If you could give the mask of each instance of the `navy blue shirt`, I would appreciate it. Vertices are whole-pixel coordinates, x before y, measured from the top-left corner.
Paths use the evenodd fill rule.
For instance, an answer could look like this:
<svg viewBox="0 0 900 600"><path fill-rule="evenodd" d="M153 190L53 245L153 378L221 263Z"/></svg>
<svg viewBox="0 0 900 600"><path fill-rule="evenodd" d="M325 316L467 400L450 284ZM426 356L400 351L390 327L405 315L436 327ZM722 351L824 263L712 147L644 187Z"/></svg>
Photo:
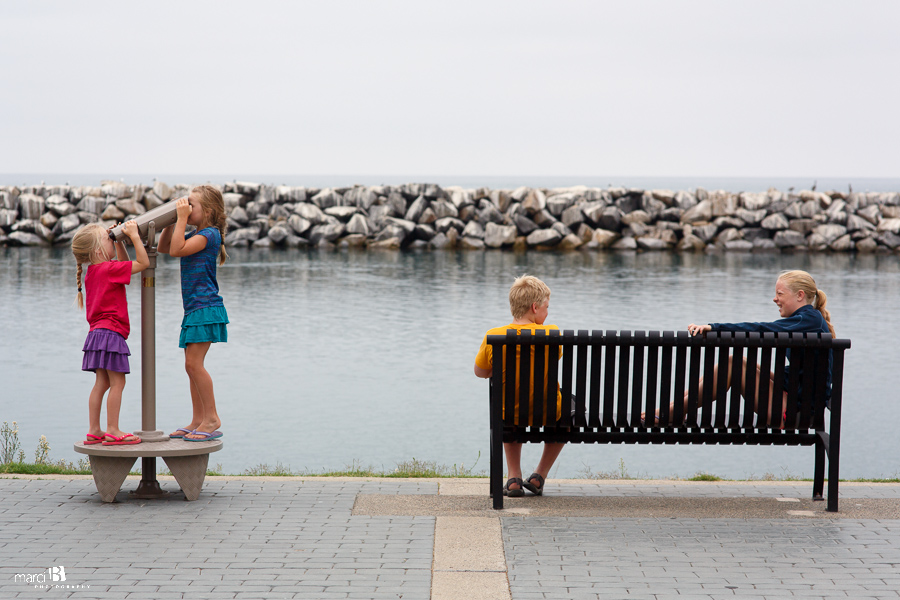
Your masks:
<svg viewBox="0 0 900 600"><path fill-rule="evenodd" d="M773 322L710 323L712 331L753 332L794 332L831 333L828 325L821 313L811 305L804 305L798 309L790 316ZM829 349L826 393L826 397L831 397L833 354ZM785 366L783 390L787 391L789 387L790 364ZM786 355L789 364L791 360L791 350L787 348ZM798 376L802 381L802 363L800 363Z"/></svg>
<svg viewBox="0 0 900 600"><path fill-rule="evenodd" d="M185 236L186 241L195 235L199 235L206 238L206 248L192 255L180 257L183 304L185 315L201 308L224 306L223 300L219 293L219 288L216 277L216 262L222 241L219 230L214 227L209 227L193 232Z"/></svg>

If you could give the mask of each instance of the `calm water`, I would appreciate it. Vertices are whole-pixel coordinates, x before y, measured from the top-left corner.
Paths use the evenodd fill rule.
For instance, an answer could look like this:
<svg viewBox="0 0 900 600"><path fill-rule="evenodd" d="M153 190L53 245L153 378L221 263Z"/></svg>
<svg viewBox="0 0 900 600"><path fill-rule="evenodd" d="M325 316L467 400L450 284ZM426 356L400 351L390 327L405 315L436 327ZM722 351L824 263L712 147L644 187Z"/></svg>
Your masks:
<svg viewBox="0 0 900 600"><path fill-rule="evenodd" d="M807 268L826 292L838 335L852 339L846 370L841 472L844 478L894 476L900 471L894 408L897 399L900 326L900 257L833 255L722 255L466 252L359 252L255 251L231 249L231 260L219 269L219 280L231 320L229 343L213 346L206 361L215 383L226 445L212 460L232 474L260 464L280 462L294 470L340 469L352 463L389 469L410 458L471 466L481 452L476 470L488 469L487 383L472 374L473 359L486 328L509 323L507 292L513 278L526 272L542 277L553 290L548 321L568 329L682 329L691 321L775 320L779 314L771 301L776 273L785 268ZM80 371L81 347L88 328L82 313L74 308L75 270L70 254L62 249L0 248L0 421L18 421L22 443L30 459L41 433L50 440L52 458L78 459L71 447L87 430L87 398L94 376ZM564 450L554 476L573 477L585 472L617 471L622 459L629 474L645 476L689 476L701 471L734 478L812 474L813 449L781 448L570 446ZM189 390L177 339L182 313L177 262L162 256L157 273L157 425L168 432L189 422ZM132 321L132 371L125 390L121 426L128 430L140 428L140 288L136 277L128 290ZM523 469L534 467L539 448L526 448Z"/></svg>

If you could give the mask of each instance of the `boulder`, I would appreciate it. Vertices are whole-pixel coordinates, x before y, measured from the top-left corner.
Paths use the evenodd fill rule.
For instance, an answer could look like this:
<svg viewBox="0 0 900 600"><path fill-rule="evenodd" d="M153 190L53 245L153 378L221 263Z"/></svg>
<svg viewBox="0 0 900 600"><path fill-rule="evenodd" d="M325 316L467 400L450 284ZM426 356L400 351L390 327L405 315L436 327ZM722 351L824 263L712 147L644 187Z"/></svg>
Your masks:
<svg viewBox="0 0 900 600"><path fill-rule="evenodd" d="M561 233L553 229L541 229L533 232L526 237L526 242L528 246L552 246L558 244L563 237Z"/></svg>
<svg viewBox="0 0 900 600"><path fill-rule="evenodd" d="M804 246L806 245L805 236L797 231L791 230L781 230L776 233L774 239L774 244L780 248L794 248Z"/></svg>
<svg viewBox="0 0 900 600"><path fill-rule="evenodd" d="M581 238L574 234L570 233L562 238L556 246L557 249L564 250L570 250L575 249L581 246L585 243Z"/></svg>
<svg viewBox="0 0 900 600"><path fill-rule="evenodd" d="M526 236L539 229L539 226L533 221L526 216L519 214L514 217L515 224L520 234Z"/></svg>
<svg viewBox="0 0 900 600"><path fill-rule="evenodd" d="M397 237L390 237L382 239L377 239L374 241L368 243L368 248L386 249L395 250L401 248L402 239Z"/></svg>
<svg viewBox="0 0 900 600"><path fill-rule="evenodd" d="M599 228L614 231L619 231L622 226L622 219L624 215L620 209L614 206L609 206L604 209L600 219L595 223Z"/></svg>
<svg viewBox="0 0 900 600"><path fill-rule="evenodd" d="M340 223L334 224L321 224L313 226L309 233L308 238L311 244L317 245L323 240L330 243L334 243L339 238L345 234L346 228L344 224Z"/></svg>
<svg viewBox="0 0 900 600"><path fill-rule="evenodd" d="M108 205L104 210L100 217L104 220L120 221L125 218L127 213L120 209L117 204L113 203Z"/></svg>
<svg viewBox="0 0 900 600"><path fill-rule="evenodd" d="M424 196L420 195L411 203L408 209L405 213L404 219L416 223L418 222L425 210L429 205L429 201Z"/></svg>
<svg viewBox="0 0 900 600"><path fill-rule="evenodd" d="M739 196L739 203L745 210L754 211L765 209L771 202L771 197L765 193L760 193L742 192Z"/></svg>
<svg viewBox="0 0 900 600"><path fill-rule="evenodd" d="M344 198L332 188L325 188L311 198L311 202L316 206L324 210L331 207L344 205Z"/></svg>
<svg viewBox="0 0 900 600"><path fill-rule="evenodd" d="M771 231L777 231L789 229L790 223L784 215L780 213L775 213L768 216L761 221L761 227Z"/></svg>
<svg viewBox="0 0 900 600"><path fill-rule="evenodd" d="M471 238L482 239L484 238L484 230L480 223L476 221L470 221L465 227L462 232L462 236Z"/></svg>
<svg viewBox="0 0 900 600"><path fill-rule="evenodd" d="M862 239L855 242L855 248L857 252L862 253L871 253L877 251L878 243L871 237L867 237Z"/></svg>
<svg viewBox="0 0 900 600"><path fill-rule="evenodd" d="M855 245L848 233L837 238L829 243L829 248L835 251L842 252L849 251L854 249Z"/></svg>
<svg viewBox="0 0 900 600"><path fill-rule="evenodd" d="M312 227L313 223L297 214L295 214L288 217L287 224L296 235L302 235Z"/></svg>
<svg viewBox="0 0 900 600"><path fill-rule="evenodd" d="M15 194L9 191L3 190L0 193L0 208L17 211L19 202L19 194L17 190Z"/></svg>
<svg viewBox="0 0 900 600"><path fill-rule="evenodd" d="M351 216L346 226L346 231L350 234L359 234L367 237L370 233L370 228L367 220L363 215L356 213Z"/></svg>
<svg viewBox="0 0 900 600"><path fill-rule="evenodd" d="M856 231L860 230L871 231L875 231L875 225L866 219L854 214L847 215L846 227L848 231Z"/></svg>
<svg viewBox="0 0 900 600"><path fill-rule="evenodd" d="M517 234L516 226L512 225L505 226L493 223L488 223L485 228L483 236L485 246L496 248L508 245L512 245L515 241Z"/></svg>
<svg viewBox="0 0 900 600"><path fill-rule="evenodd" d="M33 194L27 193L19 195L19 214L22 219L38 220L43 213L45 205L45 201L43 197Z"/></svg>
<svg viewBox="0 0 900 600"><path fill-rule="evenodd" d="M702 239L691 233L687 234L677 243L676 248L678 251L687 252L694 251L692 252L702 251L705 249L706 245Z"/></svg>
<svg viewBox="0 0 900 600"><path fill-rule="evenodd" d="M741 239L734 239L724 243L725 250L729 252L751 252L755 244L753 242Z"/></svg>
<svg viewBox="0 0 900 600"><path fill-rule="evenodd" d="M28 246L48 246L50 245L47 240L34 233L22 231L14 231L8 235L9 241L13 242L17 245Z"/></svg>
<svg viewBox="0 0 900 600"><path fill-rule="evenodd" d="M345 247L350 248L357 248L364 247L367 243L367 236L360 234L349 234L339 240L339 246L343 248Z"/></svg>
<svg viewBox="0 0 900 600"><path fill-rule="evenodd" d="M674 197L674 206L683 210L690 209L698 203L697 197L689 192L683 191L677 191Z"/></svg>
<svg viewBox="0 0 900 600"><path fill-rule="evenodd" d="M584 215L580 206L574 204L563 211L561 217L561 222L570 228L578 225L584 222Z"/></svg>
<svg viewBox="0 0 900 600"><path fill-rule="evenodd" d="M69 202L62 202L60 203L52 204L48 204L47 208L60 217L72 214L77 212L77 208Z"/></svg>
<svg viewBox="0 0 900 600"><path fill-rule="evenodd" d="M84 212L88 212L99 216L105 209L107 205L107 202L105 198L94 196L85 196L77 205L77 210Z"/></svg>
<svg viewBox="0 0 900 600"><path fill-rule="evenodd" d="M603 229L596 229L593 233L592 242L596 244L598 248L607 248L622 236L617 232Z"/></svg>
<svg viewBox="0 0 900 600"><path fill-rule="evenodd" d="M449 217L456 218L459 213L457 208L452 203L442 199L438 199L431 203L431 207L437 220Z"/></svg>
<svg viewBox="0 0 900 600"><path fill-rule="evenodd" d="M159 181L154 183L152 190L154 195L164 202L168 201L172 196L172 189L166 183Z"/></svg>
<svg viewBox="0 0 900 600"><path fill-rule="evenodd" d="M275 224L267 233L267 238L273 243L277 245L283 243L291 233L290 229L284 222Z"/></svg>
<svg viewBox="0 0 900 600"><path fill-rule="evenodd" d="M227 233L223 243L228 247L235 246L247 246L258 239L260 235L260 229L257 227L248 227L229 232L228 235Z"/></svg>
<svg viewBox="0 0 900 600"><path fill-rule="evenodd" d="M667 250L672 246L668 242L652 235L645 235L635 239L638 247L644 250Z"/></svg>
<svg viewBox="0 0 900 600"><path fill-rule="evenodd" d="M828 224L816 226L812 231L823 239L825 244L830 246L837 239L847 234L847 229L839 225Z"/></svg>
<svg viewBox="0 0 900 600"><path fill-rule="evenodd" d="M467 250L482 250L485 248L485 244L483 240L479 238L471 237L467 236L463 236L458 243L458 247Z"/></svg>
<svg viewBox="0 0 900 600"><path fill-rule="evenodd" d="M766 209L751 210L744 208L740 208L735 211L735 216L748 225L759 225L766 216Z"/></svg>
<svg viewBox="0 0 900 600"><path fill-rule="evenodd" d="M58 238L60 234L76 230L81 226L81 222L77 214L71 214L60 218L54 227L54 232L57 238Z"/></svg>
<svg viewBox="0 0 900 600"><path fill-rule="evenodd" d="M621 237L609 247L615 250L637 250L638 247L635 239L631 237Z"/></svg>
<svg viewBox="0 0 900 600"><path fill-rule="evenodd" d="M864 208L859 209L856 214L877 226L881 218L881 210L879 206L875 205L871 205Z"/></svg>
<svg viewBox="0 0 900 600"><path fill-rule="evenodd" d="M718 232L718 227L712 223L700 226L694 226L692 230L693 234L700 238L706 244L710 243L717 234Z"/></svg>
<svg viewBox="0 0 900 600"><path fill-rule="evenodd" d="M8 230L13 226L17 220L18 215L17 210L8 209L6 208L0 208L0 228Z"/></svg>
<svg viewBox="0 0 900 600"><path fill-rule="evenodd" d="M593 239L594 229L588 225L583 223L578 226L575 232L576 235L586 243L591 241Z"/></svg>
<svg viewBox="0 0 900 600"><path fill-rule="evenodd" d="M522 205L528 214L532 215L547 208L547 198L542 191L538 189L531 189L522 201Z"/></svg>
<svg viewBox="0 0 900 600"><path fill-rule="evenodd" d="M689 223L693 224L698 222L711 220L713 215L711 203L707 200L703 200L694 206L684 212L681 218L681 223Z"/></svg>
<svg viewBox="0 0 900 600"><path fill-rule="evenodd" d="M775 243L773 239L767 238L761 238L753 240L753 247L752 252L757 253L773 252L777 252L779 248Z"/></svg>
<svg viewBox="0 0 900 600"><path fill-rule="evenodd" d="M327 215L333 216L342 222L346 222L350 220L350 218L358 213L358 208L354 206L333 206L322 211Z"/></svg>
<svg viewBox="0 0 900 600"><path fill-rule="evenodd" d="M489 200L482 200L480 208L478 212L478 221L483 224L491 223L504 224L507 222L505 217Z"/></svg>
<svg viewBox="0 0 900 600"><path fill-rule="evenodd" d="M504 190L493 190L490 195L490 200L495 207L501 212L506 212L508 209L511 202L511 198L508 192Z"/></svg>
<svg viewBox="0 0 900 600"><path fill-rule="evenodd" d="M314 204L308 203L301 203L294 206L294 213L307 220L314 225L325 223L327 221L325 213L320 208Z"/></svg>
<svg viewBox="0 0 900 600"><path fill-rule="evenodd" d="M621 221L623 225L630 225L634 223L646 224L651 222L651 217L645 210L637 209L629 213L623 215Z"/></svg>
<svg viewBox="0 0 900 600"><path fill-rule="evenodd" d="M882 232L890 232L894 234L900 234L900 218L884 218L877 224L877 231Z"/></svg>
<svg viewBox="0 0 900 600"><path fill-rule="evenodd" d="M114 204L111 204L106 207L114 205L127 215L141 215L145 213L146 209L143 205L131 198L127 198L116 200Z"/></svg>
<svg viewBox="0 0 900 600"><path fill-rule="evenodd" d="M435 221L434 226L437 232L446 233L452 228L458 232L462 231L465 227L465 223L459 219L451 217L445 217Z"/></svg>
<svg viewBox="0 0 900 600"><path fill-rule="evenodd" d="M900 236L890 231L884 231L875 237L879 244L886 246L891 249L894 250L900 247Z"/></svg>
<svg viewBox="0 0 900 600"><path fill-rule="evenodd" d="M804 235L810 234L818 224L814 219L800 218L802 219L791 219L789 225L789 229L796 231Z"/></svg>

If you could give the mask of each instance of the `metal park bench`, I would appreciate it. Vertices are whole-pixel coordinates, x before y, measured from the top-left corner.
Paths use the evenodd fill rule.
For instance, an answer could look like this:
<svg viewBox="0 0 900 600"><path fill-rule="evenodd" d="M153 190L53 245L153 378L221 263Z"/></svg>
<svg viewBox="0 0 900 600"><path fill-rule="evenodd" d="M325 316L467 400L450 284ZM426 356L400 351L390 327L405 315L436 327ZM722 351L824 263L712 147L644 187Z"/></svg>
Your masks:
<svg viewBox="0 0 900 600"><path fill-rule="evenodd" d="M686 332L571 331L516 335L516 330L508 330L506 335L488 335L495 363L490 383L490 488L494 509L502 509L503 442L537 443L550 442L583 443L764 445L815 446L813 500L823 500L826 455L828 459L827 511L838 511L839 450L844 353L850 346L850 339L832 339L829 334L713 333L691 338ZM775 375L771 424L754 412L752 401L741 396L743 357L751 374L759 366ZM504 379L499 360L505 361L505 371L532 385L519 385L519 413L515 413L516 378ZM564 399L572 398L573 410L562 410L562 418L557 422L557 384ZM833 353L831 399L825 398L828 351ZM782 383L789 349L792 358L785 406ZM732 383L727 385L728 354L734 355ZM747 377L747 394L753 396L757 378ZM770 392L767 385L759 392L760 404L764 405ZM703 395L698 406L700 376L704 378ZM719 368L717 381L711 385L716 364ZM647 427L641 423L641 412L648 416ZM685 391L689 392L686 410L683 399ZM549 346L549 351L530 351Z"/></svg>

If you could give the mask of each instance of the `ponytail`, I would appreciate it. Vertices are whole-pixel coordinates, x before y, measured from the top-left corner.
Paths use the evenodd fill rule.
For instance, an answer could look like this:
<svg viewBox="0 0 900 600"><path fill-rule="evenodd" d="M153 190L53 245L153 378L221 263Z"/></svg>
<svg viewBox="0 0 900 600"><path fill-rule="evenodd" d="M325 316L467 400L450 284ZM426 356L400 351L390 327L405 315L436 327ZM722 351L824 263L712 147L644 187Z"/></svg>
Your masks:
<svg viewBox="0 0 900 600"><path fill-rule="evenodd" d="M830 319L830 312L826 309L827 297L824 291L817 289L815 295L814 308L820 312L825 320L832 336L835 337L835 331Z"/></svg>
<svg viewBox="0 0 900 600"><path fill-rule="evenodd" d="M77 263L76 280L77 287L76 304L79 309L84 309L84 298L82 290L82 263Z"/></svg>
<svg viewBox="0 0 900 600"><path fill-rule="evenodd" d="M221 242L219 252L219 265L224 264L227 258L224 242L227 229L227 219L223 197L221 191L216 187L209 185L202 185L192 188L191 193L195 193L199 195L199 199L203 210L209 218L208 223L218 229L221 237Z"/></svg>
<svg viewBox="0 0 900 600"><path fill-rule="evenodd" d="M224 212L220 213L216 222L216 226L220 233L221 241L219 251L219 266L225 263L228 257L225 247L225 237L227 229L227 220Z"/></svg>

